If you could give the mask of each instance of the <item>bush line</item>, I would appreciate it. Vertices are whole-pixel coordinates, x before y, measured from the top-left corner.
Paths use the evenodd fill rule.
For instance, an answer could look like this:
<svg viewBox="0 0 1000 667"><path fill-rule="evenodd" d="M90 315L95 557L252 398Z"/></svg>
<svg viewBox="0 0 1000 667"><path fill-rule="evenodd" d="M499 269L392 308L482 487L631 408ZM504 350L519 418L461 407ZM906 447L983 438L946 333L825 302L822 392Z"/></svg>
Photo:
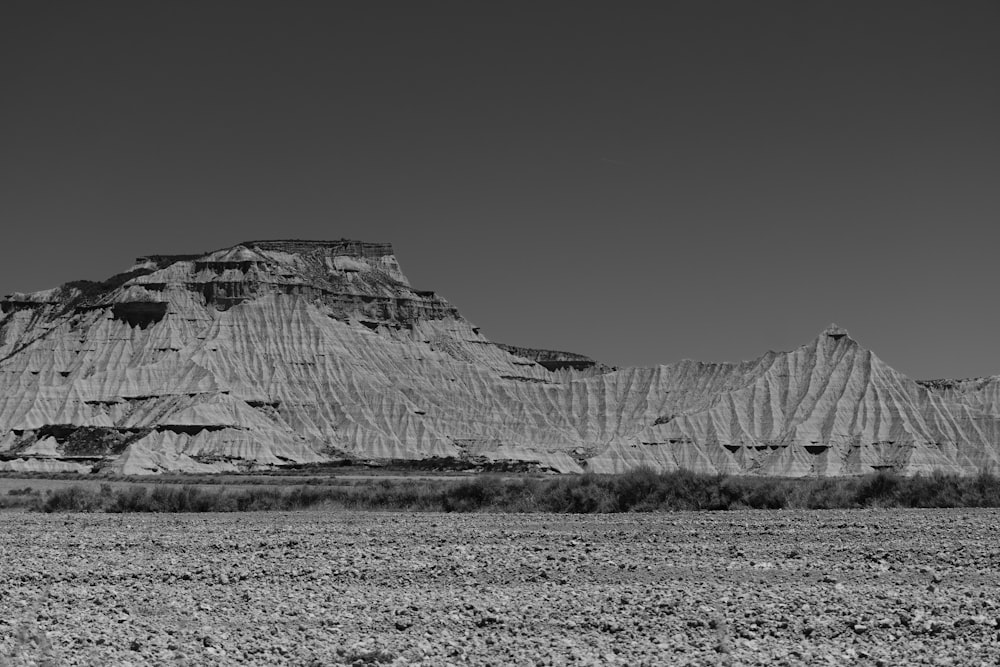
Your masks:
<svg viewBox="0 0 1000 667"><path fill-rule="evenodd" d="M34 509L49 512L75 511L128 512L228 512L302 509L324 507L351 509L462 512L520 512L599 513L698 510L769 509L834 509L868 507L895 508L1000 507L1000 477L984 472L972 477L941 473L905 477L883 472L860 477L808 479L745 477L700 474L684 471L661 473L642 468L620 475L586 475L536 479L485 475L462 481L426 480L380 480L352 487L302 486L285 488L233 489L175 485L135 486L115 488L105 484L98 489L76 486L55 490L35 499Z"/></svg>

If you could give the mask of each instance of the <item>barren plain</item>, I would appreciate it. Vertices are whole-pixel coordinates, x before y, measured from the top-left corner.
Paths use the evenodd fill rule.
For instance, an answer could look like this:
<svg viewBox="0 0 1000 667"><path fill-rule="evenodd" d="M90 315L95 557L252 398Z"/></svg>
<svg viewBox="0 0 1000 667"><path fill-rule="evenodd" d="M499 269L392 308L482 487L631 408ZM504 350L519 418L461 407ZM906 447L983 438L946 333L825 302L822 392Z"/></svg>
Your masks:
<svg viewBox="0 0 1000 667"><path fill-rule="evenodd" d="M69 665L212 664L478 664L778 665L819 664L996 664L1000 657L997 622L1000 615L1000 545L994 533L1000 514L997 510L752 511L608 515L380 513L324 511L206 515L0 514L0 663Z"/></svg>

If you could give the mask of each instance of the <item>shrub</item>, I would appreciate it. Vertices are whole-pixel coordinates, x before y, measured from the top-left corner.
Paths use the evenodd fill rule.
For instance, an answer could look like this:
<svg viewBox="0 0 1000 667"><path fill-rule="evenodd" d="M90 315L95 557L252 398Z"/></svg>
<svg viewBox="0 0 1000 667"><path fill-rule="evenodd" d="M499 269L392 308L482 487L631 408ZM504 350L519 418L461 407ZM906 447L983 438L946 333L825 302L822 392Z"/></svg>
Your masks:
<svg viewBox="0 0 1000 667"><path fill-rule="evenodd" d="M973 478L966 480L967 487L964 499L964 503L969 506L990 507L1000 507L1000 478L984 468Z"/></svg>
<svg viewBox="0 0 1000 667"><path fill-rule="evenodd" d="M83 512L100 511L103 507L100 494L96 491L79 486L72 486L51 491L46 497L42 505L42 510L49 513L57 511L79 511Z"/></svg>
<svg viewBox="0 0 1000 667"><path fill-rule="evenodd" d="M641 467L612 478L610 486L614 497L614 505L613 510L621 512L639 508L647 511L655 509L659 503L658 498L662 497L663 486L667 482L667 478L648 467Z"/></svg>
<svg viewBox="0 0 1000 667"><path fill-rule="evenodd" d="M234 490L221 485L210 489L193 485L157 484L151 487L132 485L116 488L103 483L98 490L81 486L62 488L24 501L45 511L172 512L219 512L305 509L322 505L365 510L428 510L454 512L492 511L577 513L650 511L805 508L820 509L863 507L1000 507L1000 478L986 471L972 478L937 472L908 478L884 472L862 477L813 479L790 479L696 474L685 470L663 473L641 469L622 475L597 475L561 476L543 479L523 478L506 479L493 474L461 480L382 480L350 486L302 485L295 487L258 487ZM0 506L13 506L13 499Z"/></svg>
<svg viewBox="0 0 1000 667"><path fill-rule="evenodd" d="M881 471L871 476L864 478L858 485L854 495L857 504L863 506L893 507L898 506L900 489L904 486L900 477L892 473Z"/></svg>
<svg viewBox="0 0 1000 667"><path fill-rule="evenodd" d="M790 494L790 506L809 509L831 509L856 507L855 495L857 483L854 478L826 478L813 480L803 480L801 484L795 485Z"/></svg>
<svg viewBox="0 0 1000 667"><path fill-rule="evenodd" d="M718 503L711 503L710 509L737 509L744 508L767 509L778 509L790 507L790 486L785 480L772 478L727 477L718 479Z"/></svg>

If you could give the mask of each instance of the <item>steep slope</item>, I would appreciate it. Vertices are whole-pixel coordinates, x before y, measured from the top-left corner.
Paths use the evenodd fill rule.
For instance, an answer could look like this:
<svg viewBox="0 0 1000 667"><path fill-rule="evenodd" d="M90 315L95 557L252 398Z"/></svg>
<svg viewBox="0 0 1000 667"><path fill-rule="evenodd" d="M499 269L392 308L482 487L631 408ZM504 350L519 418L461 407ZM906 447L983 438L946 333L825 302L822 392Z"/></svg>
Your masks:
<svg viewBox="0 0 1000 667"><path fill-rule="evenodd" d="M998 464L997 388L919 384L894 371L835 326L804 347L746 362L711 364L689 361L650 368L610 369L580 355L492 344L440 296L410 287L388 245L346 241L255 241L200 255L143 257L128 271L100 283L82 281L38 293L9 295L0 306L0 469L106 469L130 474L169 470L218 471L321 462L338 459L417 459L431 457L520 461L561 472L620 471L639 465L716 472L793 475L857 474L884 467L910 472L939 468L967 473Z"/></svg>
<svg viewBox="0 0 1000 667"><path fill-rule="evenodd" d="M129 473L164 469L225 470L235 466L317 462L347 454L368 458L409 458L462 453L462 438L439 432L439 422L420 407L434 386L460 410L488 382L543 381L548 372L535 363L512 356L489 343L446 302L430 292L411 290L388 245L347 243L251 242L200 256L145 257L129 271L103 283L76 283L42 293L12 295L5 300L0 328L0 430L7 455L59 456L64 460L86 460L118 455L112 467ZM469 440L497 440L494 430L505 420L462 413ZM33 444L54 437L57 449L34 452Z"/></svg>
<svg viewBox="0 0 1000 667"><path fill-rule="evenodd" d="M744 386L717 394L707 408L664 415L655 425L638 433L635 442L605 452L598 465L604 470L623 470L656 452L676 450L689 457L691 452L721 447L730 453L742 470L753 473L794 476L855 474L876 469L891 469L914 472L938 469L961 472L1000 467L996 418L969 404L939 393L901 375L854 341L844 330L832 325L811 343L791 352L774 355L754 373L746 375Z"/></svg>

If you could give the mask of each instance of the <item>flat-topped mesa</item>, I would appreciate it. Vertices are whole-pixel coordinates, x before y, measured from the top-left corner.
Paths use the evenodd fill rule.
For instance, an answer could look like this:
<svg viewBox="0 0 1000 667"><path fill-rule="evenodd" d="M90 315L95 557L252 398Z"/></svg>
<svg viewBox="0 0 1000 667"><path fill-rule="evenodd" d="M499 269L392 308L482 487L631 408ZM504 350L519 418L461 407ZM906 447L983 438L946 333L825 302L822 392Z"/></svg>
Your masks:
<svg viewBox="0 0 1000 667"><path fill-rule="evenodd" d="M187 288L201 293L207 303L222 311L260 295L274 293L301 295L326 306L337 319L354 319L370 325L410 325L418 319L459 318L457 310L432 292L412 289L401 270L389 244L342 239L335 241L276 240L250 241L209 253L184 263L190 270L181 278ZM159 274L152 274L139 281L152 284L159 280ZM184 273L184 267L175 266L168 272L173 276Z"/></svg>
<svg viewBox="0 0 1000 667"><path fill-rule="evenodd" d="M154 264L163 267L179 261L193 261L203 256L208 253L199 253L195 254L159 254L140 256L135 258L136 265Z"/></svg>
<svg viewBox="0 0 1000 667"><path fill-rule="evenodd" d="M138 265L152 263L163 266L180 261L195 261L219 251L232 249L240 246L267 251L274 251L299 255L322 250L332 255L374 259L395 255L391 243L369 242L347 239L329 241L292 239L286 240L267 240L244 241L228 248L194 254L157 254L140 256L135 260Z"/></svg>
<svg viewBox="0 0 1000 667"><path fill-rule="evenodd" d="M394 255L392 245L388 243L368 242L346 239L330 241L288 240L267 240L249 241L238 244L250 248L268 251L276 251L294 254L302 254L322 250L329 254L374 259Z"/></svg>
<svg viewBox="0 0 1000 667"><path fill-rule="evenodd" d="M177 262L192 262L217 252L241 246L245 248L253 248L287 253L291 255L301 255L323 249L332 255L341 255L347 257L364 257L370 259L376 259L394 254L391 243L375 243L367 241L358 241L351 239L342 239L335 241L309 241L301 239L273 239L258 241L243 241L227 248L192 254L188 253L176 255L144 255L135 258L135 264L156 264L162 267Z"/></svg>
<svg viewBox="0 0 1000 667"><path fill-rule="evenodd" d="M49 309L53 314L112 307L114 317L145 329L168 314L168 294L180 289L196 293L203 303L220 311L268 294L301 295L324 307L337 319L361 321L370 327L385 325L395 327L408 326L420 319L460 318L458 311L432 291L413 289L398 265L391 244L342 239L332 241L280 240L250 241L202 254L146 255L137 258L134 268L102 281L74 281L56 289L32 294L13 294L0 301L0 311ZM161 296L135 298L136 291L150 292Z"/></svg>

